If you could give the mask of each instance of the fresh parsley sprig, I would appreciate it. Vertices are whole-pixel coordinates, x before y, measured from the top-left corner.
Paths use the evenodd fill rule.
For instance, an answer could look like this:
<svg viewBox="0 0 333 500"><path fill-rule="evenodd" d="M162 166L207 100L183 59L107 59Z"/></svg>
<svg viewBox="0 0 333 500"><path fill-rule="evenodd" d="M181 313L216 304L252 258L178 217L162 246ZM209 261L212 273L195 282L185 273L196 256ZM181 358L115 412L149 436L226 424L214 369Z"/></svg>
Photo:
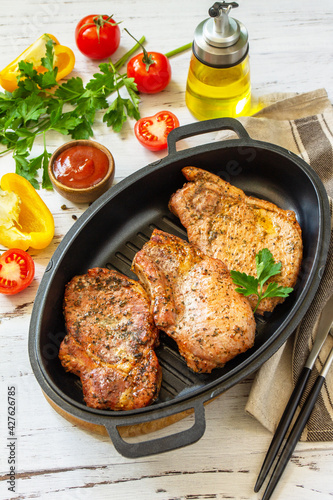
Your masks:
<svg viewBox="0 0 333 500"><path fill-rule="evenodd" d="M293 290L293 288L280 286L277 282L269 282L264 289L264 286L268 279L275 276L281 272L281 262L276 263L271 252L268 248L262 248L255 257L257 277L252 276L241 272L232 270L230 273L233 281L238 287L236 291L246 296L255 295L259 298L253 312L255 313L260 303L264 298L275 297L287 297Z"/></svg>
<svg viewBox="0 0 333 500"><path fill-rule="evenodd" d="M13 93L5 92L0 94L0 142L5 148L1 151L1 155L12 151L16 166L16 172L29 180L36 189L40 186L37 180L38 172L42 168L42 188L52 189L47 167L50 155L46 148L45 134L51 130L69 136L73 139L88 139L93 136L93 127L97 111L104 110L103 121L116 132L120 132L124 123L128 117L139 119L139 99L136 86L133 79L119 73L119 69L144 41L144 37L114 65L111 61L99 65L99 72L94 74L90 81L85 85L80 77L73 77L61 85L57 84L56 77L58 69L53 67L54 59L54 42L50 37L46 44L46 52L42 60L42 64L46 71L40 72L33 68L33 64L25 61L19 61L18 87ZM42 135L44 139L44 150L42 154L34 158L30 156L35 139ZM127 90L127 96L123 97L119 91L122 86ZM114 93L115 97L110 104L108 99Z"/></svg>

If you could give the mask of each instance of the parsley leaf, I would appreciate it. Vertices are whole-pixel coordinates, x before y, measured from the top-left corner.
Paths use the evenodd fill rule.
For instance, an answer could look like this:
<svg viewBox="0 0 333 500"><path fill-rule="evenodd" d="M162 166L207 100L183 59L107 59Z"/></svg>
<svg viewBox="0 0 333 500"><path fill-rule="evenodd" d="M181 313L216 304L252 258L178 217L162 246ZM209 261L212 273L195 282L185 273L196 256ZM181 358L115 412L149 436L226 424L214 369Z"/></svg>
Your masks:
<svg viewBox="0 0 333 500"><path fill-rule="evenodd" d="M51 38L45 35L47 39L45 56L41 60L41 65L47 70L40 73L35 69L33 67L33 63L22 60L18 62L19 73L18 80L18 84L21 89L26 88L27 90L25 79L28 79L30 90L37 92L42 89L47 89L57 85L56 77L58 71L57 67L53 68L54 60L54 52L53 47L55 43Z"/></svg>
<svg viewBox="0 0 333 500"><path fill-rule="evenodd" d="M121 130L123 124L126 120L125 105L124 99L117 95L117 98L111 103L103 117L103 122L106 122L108 126L113 128L117 132Z"/></svg>
<svg viewBox="0 0 333 500"><path fill-rule="evenodd" d="M82 122L81 118L74 115L70 112L69 112L61 114L62 115L57 118L52 125L52 130L54 130L64 135L66 135L76 128Z"/></svg>
<svg viewBox="0 0 333 500"><path fill-rule="evenodd" d="M38 120L41 115L45 114L46 110L45 103L44 99L39 95L35 94L31 94L31 95L21 100L16 107L16 112L18 116L22 118L24 126L30 120Z"/></svg>
<svg viewBox="0 0 333 500"><path fill-rule="evenodd" d="M47 36L48 40L46 44L46 51L45 55L41 60L42 66L48 70L48 72L52 72L55 71L55 75L57 74L58 68L53 69L54 61L54 54L53 47L55 43L51 38L46 35L43 36Z"/></svg>
<svg viewBox="0 0 333 500"><path fill-rule="evenodd" d="M71 77L68 81L64 83L55 90L55 96L63 100L62 101L71 103L73 102L75 103L79 97L83 94L85 90L82 79L79 77Z"/></svg>
<svg viewBox="0 0 333 500"><path fill-rule="evenodd" d="M95 73L92 79L87 83L86 88L94 92L98 92L105 96L110 94L115 90L116 76L116 72L114 66L110 63L102 63L99 65L100 73Z"/></svg>
<svg viewBox="0 0 333 500"><path fill-rule="evenodd" d="M45 140L45 134L49 131L54 131L65 135L69 135L74 139L90 139L93 135L93 127L97 111L105 110L103 121L116 132L120 132L127 117L139 119L139 99L136 85L132 79L120 74L118 70L137 47L133 48L114 65L111 61L99 64L99 72L95 73L86 86L80 77L71 78L59 86L56 80L58 69L54 64L54 48L55 42L46 34L45 56L40 60L43 67L42 73L33 68L33 63L22 60L18 64L19 73L18 77L18 86L13 93L5 92L0 94L0 143L5 147L0 156L12 150L16 168L16 172L30 181L34 187L38 187L37 177L40 170L42 171L42 188L52 188L48 174L47 166L50 155L47 150ZM31 153L36 137L44 135L44 152L33 159ZM119 91L123 86L127 95L123 97ZM114 92L116 94L111 104L108 99Z"/></svg>
<svg viewBox="0 0 333 500"><path fill-rule="evenodd" d="M271 252L267 247L258 252L255 258L257 274L257 278L248 274L232 270L230 271L232 279L235 285L237 285L236 291L246 296L253 295L257 296L258 300L253 312L255 313L260 303L264 298L275 297L287 297L294 289L289 287L284 287L275 282L270 282L264 290L264 285L268 279L280 273L281 271L281 262L276 263Z"/></svg>
<svg viewBox="0 0 333 500"><path fill-rule="evenodd" d="M103 121L106 122L109 127L112 127L115 132L119 132L121 129L128 116L138 120L140 116L138 108L139 103L139 99L136 92L137 88L133 78L127 78L126 76L118 77L115 71L114 66L110 63L114 71L117 91L117 96L108 108L103 117ZM118 89L124 85L128 96L129 97L122 97ZM118 81L120 81L120 86L118 82Z"/></svg>
<svg viewBox="0 0 333 500"><path fill-rule="evenodd" d="M248 296L254 294L256 295L258 291L258 280L254 277L238 271L231 271L231 274L234 284L242 288L236 288L236 291L243 294L243 295Z"/></svg>
<svg viewBox="0 0 333 500"><path fill-rule="evenodd" d="M16 173L20 175L29 180L32 185L37 189L39 188L39 182L35 179L37 172L41 166L41 160L40 155L29 162L28 157L29 153L25 153L21 154L18 153L13 155L15 161L16 167Z"/></svg>
<svg viewBox="0 0 333 500"><path fill-rule="evenodd" d="M257 272L257 277L260 283L265 283L270 277L280 273L281 271L281 262L275 263L274 259L271 252L267 248L263 248L265 249L260 250L258 254L255 257L256 266Z"/></svg>
<svg viewBox="0 0 333 500"><path fill-rule="evenodd" d="M127 106L127 111L128 115L136 120L140 119L140 114L138 109L139 103L139 99L137 91L137 86L133 78L123 78L123 82L129 96L129 101L130 105Z"/></svg>
<svg viewBox="0 0 333 500"><path fill-rule="evenodd" d="M18 77L18 82L19 84L23 77L24 78L28 78L33 81L35 81L35 79L38 75L38 71L33 68L33 63L24 61L25 60L21 60L18 64L18 68L20 73Z"/></svg>

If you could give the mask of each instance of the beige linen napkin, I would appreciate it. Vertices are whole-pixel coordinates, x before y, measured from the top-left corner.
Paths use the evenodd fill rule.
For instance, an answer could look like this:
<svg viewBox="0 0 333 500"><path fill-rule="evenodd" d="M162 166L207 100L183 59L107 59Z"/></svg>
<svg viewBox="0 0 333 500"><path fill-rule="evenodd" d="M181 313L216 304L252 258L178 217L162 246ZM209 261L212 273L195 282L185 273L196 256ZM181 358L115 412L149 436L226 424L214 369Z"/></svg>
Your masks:
<svg viewBox="0 0 333 500"><path fill-rule="evenodd" d="M329 197L333 199L333 109L324 88L300 95L282 94L269 95L263 98L264 108L253 117L243 117L239 119L245 127L251 138L276 144L290 150L304 159L318 173L324 184ZM246 406L246 411L253 416L270 431L274 432L313 344L317 325L322 308L333 292L333 237L331 232L331 239L326 267L316 295L310 307L296 331L288 340L260 369L256 374ZM322 441L333 440L333 367L331 369L301 439L305 441ZM322 349L308 384L307 394L321 369L333 344L333 336L329 335ZM220 132L217 139L226 139L231 132ZM332 202L330 198L331 217L332 217Z"/></svg>

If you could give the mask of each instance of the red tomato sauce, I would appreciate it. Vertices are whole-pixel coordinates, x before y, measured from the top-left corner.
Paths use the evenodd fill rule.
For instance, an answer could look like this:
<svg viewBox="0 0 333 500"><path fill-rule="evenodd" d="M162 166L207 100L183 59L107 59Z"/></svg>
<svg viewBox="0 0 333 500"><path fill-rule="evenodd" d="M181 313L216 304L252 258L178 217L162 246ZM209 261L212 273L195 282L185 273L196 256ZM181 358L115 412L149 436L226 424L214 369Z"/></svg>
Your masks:
<svg viewBox="0 0 333 500"><path fill-rule="evenodd" d="M55 160L53 166L54 174L57 180L66 186L78 189L94 186L102 180L108 172L109 160L106 154L102 151L92 146L74 146L62 152Z"/></svg>

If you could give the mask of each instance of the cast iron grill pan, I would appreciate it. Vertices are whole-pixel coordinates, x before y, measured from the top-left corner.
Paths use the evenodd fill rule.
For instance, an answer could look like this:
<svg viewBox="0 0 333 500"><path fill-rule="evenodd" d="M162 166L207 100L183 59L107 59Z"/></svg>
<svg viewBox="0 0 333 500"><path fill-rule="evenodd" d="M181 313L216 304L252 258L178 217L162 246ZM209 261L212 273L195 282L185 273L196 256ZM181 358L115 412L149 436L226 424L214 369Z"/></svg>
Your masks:
<svg viewBox="0 0 333 500"><path fill-rule="evenodd" d="M205 428L204 403L220 394L252 373L286 341L303 317L316 292L326 260L330 234L330 219L327 195L319 178L305 162L287 150L270 144L252 140L239 122L233 119L216 119L177 128L169 136L167 157L140 170L112 188L88 208L67 234L55 252L45 272L37 293L31 319L29 337L29 355L35 375L45 394L64 411L84 421L105 426L117 450L126 457L138 457L166 451L195 442L203 435ZM257 318L257 333L254 347L230 361L223 368L214 370L211 374L196 374L187 367L172 339L161 333L161 344L157 351L163 373L162 387L158 400L149 407L137 410L118 412L88 408L83 402L81 385L77 377L64 371L58 358L59 346L65 334L62 304L65 285L74 275L86 273L90 267L101 266L117 270L131 278L136 279L130 268L134 255L150 237L155 227L186 239L186 233L179 220L168 211L169 197L186 182L180 170L189 164L212 171L251 195L271 201L282 208L294 210L303 232L304 257L299 279L291 296L271 313L263 318ZM194 410L195 420L191 429L167 437L131 444L121 438L117 427L147 422L179 413L190 409ZM237 133L238 139L216 142L176 152L176 143L181 139L202 133L230 128Z"/></svg>

